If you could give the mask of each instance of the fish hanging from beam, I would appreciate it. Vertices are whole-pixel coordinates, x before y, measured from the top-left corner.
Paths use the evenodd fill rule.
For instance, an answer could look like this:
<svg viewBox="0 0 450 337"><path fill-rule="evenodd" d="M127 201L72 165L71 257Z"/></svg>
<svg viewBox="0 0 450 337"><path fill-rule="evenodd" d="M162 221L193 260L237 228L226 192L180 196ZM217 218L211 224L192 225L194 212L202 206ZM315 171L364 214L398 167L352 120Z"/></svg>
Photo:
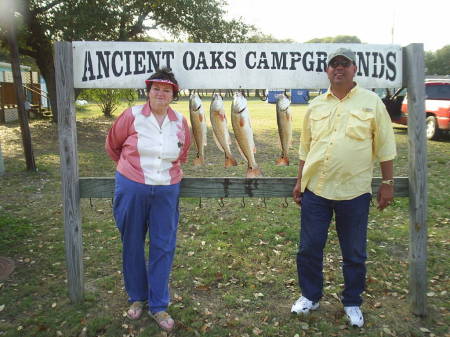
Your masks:
<svg viewBox="0 0 450 337"><path fill-rule="evenodd" d="M230 148L231 141L230 138L224 106L223 98L217 93L213 95L210 107L210 118L213 131L213 137L218 147L225 155L225 162L224 166L227 167L236 166L237 163L232 154Z"/></svg>
<svg viewBox="0 0 450 337"><path fill-rule="evenodd" d="M253 132L251 125L250 116L246 98L241 93L237 92L234 95L231 107L231 119L235 137L237 142L239 151L248 164L246 176L248 178L253 178L262 176L262 172L255 161L254 153L256 153L256 148L254 143Z"/></svg>
<svg viewBox="0 0 450 337"><path fill-rule="evenodd" d="M284 94L277 95L276 106L276 111L278 130L280 140L281 148L281 156L276 161L276 166L288 166L289 164L288 152L290 147L292 143L292 115L289 108L291 103L288 97Z"/></svg>
<svg viewBox="0 0 450 337"><path fill-rule="evenodd" d="M204 149L207 144L207 130L206 119L201 99L197 93L193 93L190 97L189 102L189 106L190 118L194 141L197 149L197 153L196 157L193 162L193 166L200 166L204 164L204 157L205 151Z"/></svg>

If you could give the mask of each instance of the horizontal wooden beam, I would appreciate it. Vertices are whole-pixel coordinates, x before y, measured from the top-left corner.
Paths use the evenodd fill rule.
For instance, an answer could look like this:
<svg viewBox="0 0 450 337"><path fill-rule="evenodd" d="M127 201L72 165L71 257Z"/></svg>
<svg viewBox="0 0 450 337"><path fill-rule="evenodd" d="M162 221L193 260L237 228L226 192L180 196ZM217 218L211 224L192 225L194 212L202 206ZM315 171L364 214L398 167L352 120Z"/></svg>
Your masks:
<svg viewBox="0 0 450 337"><path fill-rule="evenodd" d="M204 178L192 177L184 177L181 182L181 197L227 198L250 197L291 197L293 188L296 182L296 177L284 177L278 178L272 177L251 179L247 178L202 177ZM79 179L80 193L80 198L112 198L114 194L114 186L115 182L113 177L84 177ZM409 190L408 177L395 177L395 197L407 197ZM376 194L381 178L375 177L372 182L373 193Z"/></svg>

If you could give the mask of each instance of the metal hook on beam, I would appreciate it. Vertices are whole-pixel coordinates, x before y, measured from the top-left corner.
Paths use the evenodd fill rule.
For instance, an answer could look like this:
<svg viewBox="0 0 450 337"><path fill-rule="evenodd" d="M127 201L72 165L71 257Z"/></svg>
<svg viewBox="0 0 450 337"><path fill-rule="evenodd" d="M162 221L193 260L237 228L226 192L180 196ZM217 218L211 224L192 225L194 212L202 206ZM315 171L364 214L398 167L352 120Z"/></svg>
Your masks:
<svg viewBox="0 0 450 337"><path fill-rule="evenodd" d="M282 206L284 208L287 208L289 206L286 196L284 199L284 203L283 201Z"/></svg>
<svg viewBox="0 0 450 337"><path fill-rule="evenodd" d="M241 207L244 208L245 208L246 204L245 203L245 198L243 195L241 202Z"/></svg>

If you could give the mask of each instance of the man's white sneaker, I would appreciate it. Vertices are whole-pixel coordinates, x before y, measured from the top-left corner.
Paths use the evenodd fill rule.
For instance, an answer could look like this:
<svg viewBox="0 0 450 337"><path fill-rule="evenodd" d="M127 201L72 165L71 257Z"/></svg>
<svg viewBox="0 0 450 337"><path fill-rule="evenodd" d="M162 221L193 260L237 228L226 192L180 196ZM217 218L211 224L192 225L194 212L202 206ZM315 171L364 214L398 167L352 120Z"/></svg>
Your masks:
<svg viewBox="0 0 450 337"><path fill-rule="evenodd" d="M309 300L305 297L301 296L293 305L291 309L291 312L297 314L307 314L312 310L316 310L319 306L319 302L313 302Z"/></svg>
<svg viewBox="0 0 450 337"><path fill-rule="evenodd" d="M363 314L362 313L359 306L346 306L348 307L344 307L344 310L351 326L360 328L363 326L364 322Z"/></svg>

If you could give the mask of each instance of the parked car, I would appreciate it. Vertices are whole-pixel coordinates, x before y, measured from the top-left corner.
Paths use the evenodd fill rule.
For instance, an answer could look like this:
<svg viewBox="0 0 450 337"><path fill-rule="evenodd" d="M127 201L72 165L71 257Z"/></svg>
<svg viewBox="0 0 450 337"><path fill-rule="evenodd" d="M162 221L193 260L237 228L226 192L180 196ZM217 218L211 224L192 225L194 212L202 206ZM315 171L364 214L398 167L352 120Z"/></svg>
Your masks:
<svg viewBox="0 0 450 337"><path fill-rule="evenodd" d="M425 83L425 102L426 124L426 135L428 139L437 139L441 133L450 131L450 80L427 80ZM407 93L405 88L397 90L393 95L387 95L383 99L389 113L393 122L400 124L407 125L408 114L407 101Z"/></svg>

